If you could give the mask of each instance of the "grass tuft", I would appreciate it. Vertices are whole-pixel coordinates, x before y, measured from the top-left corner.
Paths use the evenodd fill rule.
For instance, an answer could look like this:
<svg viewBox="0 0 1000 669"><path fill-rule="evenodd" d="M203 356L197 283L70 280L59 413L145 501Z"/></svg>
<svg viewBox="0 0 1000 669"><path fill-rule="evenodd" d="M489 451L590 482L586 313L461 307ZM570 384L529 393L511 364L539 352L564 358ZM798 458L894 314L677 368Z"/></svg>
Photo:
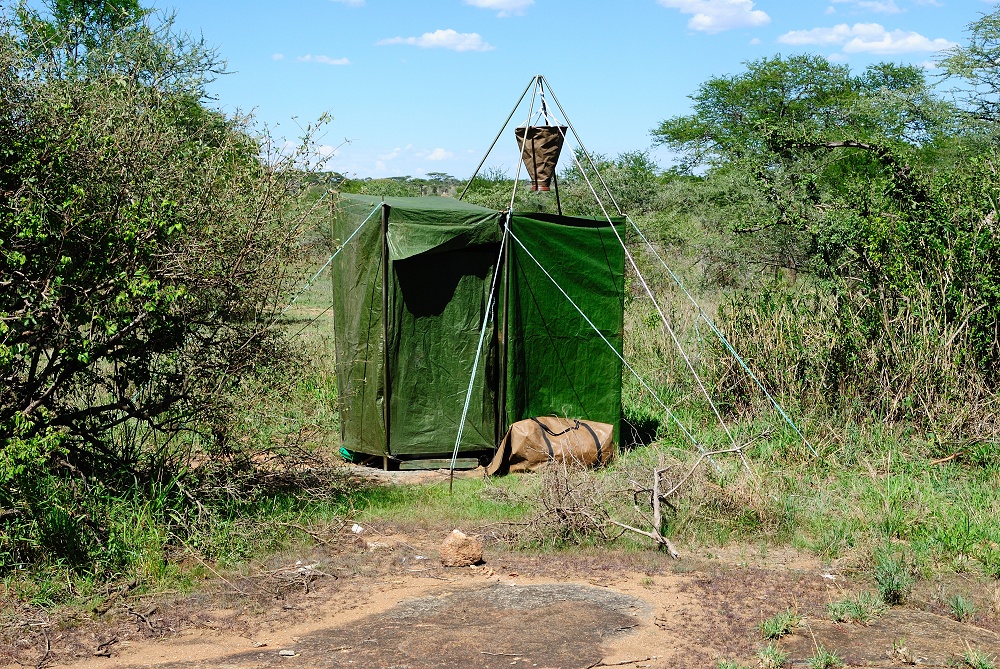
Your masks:
<svg viewBox="0 0 1000 669"><path fill-rule="evenodd" d="M810 657L807 662L808 669L839 669L844 667L844 662L836 652L828 650L822 646L818 646L813 656Z"/></svg>
<svg viewBox="0 0 1000 669"><path fill-rule="evenodd" d="M870 592L862 591L853 596L830 603L827 608L832 620L836 622L849 622L864 625L868 625L885 613L887 606L883 601Z"/></svg>
<svg viewBox="0 0 1000 669"><path fill-rule="evenodd" d="M914 580L902 559L886 555L882 555L878 558L873 571L874 578L880 595L883 601L890 606L901 604L905 602L914 584Z"/></svg>
<svg viewBox="0 0 1000 669"><path fill-rule="evenodd" d="M761 622L760 629L763 638L768 639L777 639L792 632L801 622L801 616L791 610L787 610Z"/></svg>
<svg viewBox="0 0 1000 669"><path fill-rule="evenodd" d="M746 666L730 660L720 659L717 664L717 669L748 669Z"/></svg>
<svg viewBox="0 0 1000 669"><path fill-rule="evenodd" d="M960 622L967 622L973 619L977 611L975 604L958 593L946 601L951 609L953 617Z"/></svg>
<svg viewBox="0 0 1000 669"><path fill-rule="evenodd" d="M962 658L964 665L973 669L997 669L992 657L977 649L970 649L964 653Z"/></svg>
<svg viewBox="0 0 1000 669"><path fill-rule="evenodd" d="M770 643L759 651L757 656L760 664L763 669L780 669L785 666L789 658L789 654L781 649L774 643Z"/></svg>

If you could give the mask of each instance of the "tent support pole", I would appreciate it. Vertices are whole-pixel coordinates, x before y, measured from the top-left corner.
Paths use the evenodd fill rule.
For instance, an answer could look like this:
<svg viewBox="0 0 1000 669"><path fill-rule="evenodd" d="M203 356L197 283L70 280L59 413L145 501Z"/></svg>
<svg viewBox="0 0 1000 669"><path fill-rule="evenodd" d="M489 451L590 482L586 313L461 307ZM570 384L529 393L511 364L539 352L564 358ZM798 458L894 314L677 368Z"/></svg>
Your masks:
<svg viewBox="0 0 1000 669"><path fill-rule="evenodd" d="M559 216L563 216L563 212L561 206L561 201L559 193L558 181L557 177L555 173L553 173L552 180L554 186L555 192L555 196L557 203L557 208Z"/></svg>
<svg viewBox="0 0 1000 669"><path fill-rule="evenodd" d="M330 207L331 233L331 237L335 238L335 231L333 230L337 208L337 198L331 197ZM331 304L336 304L337 282L337 272L331 272ZM340 347L335 345L334 348L336 371L338 376L338 390L340 386L339 383L341 366L340 359ZM343 420L338 420L339 428L340 443L343 446L345 439L345 429ZM336 342L337 322L337 310L334 308L332 317L334 334L334 339Z"/></svg>
<svg viewBox="0 0 1000 669"><path fill-rule="evenodd" d="M509 235L505 235L504 242L502 268L498 266L497 271L502 271L503 290L500 315L499 357L500 359L499 370L497 411L497 427L495 435L495 444L499 447L500 442L506 430L508 420L507 411L508 338L508 323L510 276L511 263L510 258L510 244ZM512 211L507 211L504 220L504 224L509 230L512 220Z"/></svg>
<svg viewBox="0 0 1000 669"><path fill-rule="evenodd" d="M387 472L389 467L390 439L390 385L388 347L389 341L388 308L389 273L388 264L389 260L387 234L388 230L389 206L383 203L382 208L382 247L381 252L382 274L382 311L383 387L383 417L385 437L385 453L383 457L383 467Z"/></svg>
<svg viewBox="0 0 1000 669"><path fill-rule="evenodd" d="M458 199L459 201L463 200L469 188L488 158L496 144L520 105L527 93L540 77L540 75L536 75L531 80L522 93L517 102L512 109L509 115L473 174L468 181Z"/></svg>

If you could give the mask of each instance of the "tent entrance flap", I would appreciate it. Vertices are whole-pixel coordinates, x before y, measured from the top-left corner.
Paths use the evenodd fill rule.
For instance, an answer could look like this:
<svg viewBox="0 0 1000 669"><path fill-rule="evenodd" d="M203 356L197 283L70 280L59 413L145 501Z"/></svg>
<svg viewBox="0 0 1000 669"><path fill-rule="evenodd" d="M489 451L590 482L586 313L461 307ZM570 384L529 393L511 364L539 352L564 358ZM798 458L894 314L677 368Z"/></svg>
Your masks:
<svg viewBox="0 0 1000 669"><path fill-rule="evenodd" d="M460 452L489 451L493 449L496 418L496 309L486 310L500 245L484 244L453 251L421 254L393 263L393 290L390 296L388 355L391 384L390 405L390 452L394 454L450 455L459 426L469 382L470 369L477 368ZM479 336L485 319L488 334L479 365L475 365Z"/></svg>

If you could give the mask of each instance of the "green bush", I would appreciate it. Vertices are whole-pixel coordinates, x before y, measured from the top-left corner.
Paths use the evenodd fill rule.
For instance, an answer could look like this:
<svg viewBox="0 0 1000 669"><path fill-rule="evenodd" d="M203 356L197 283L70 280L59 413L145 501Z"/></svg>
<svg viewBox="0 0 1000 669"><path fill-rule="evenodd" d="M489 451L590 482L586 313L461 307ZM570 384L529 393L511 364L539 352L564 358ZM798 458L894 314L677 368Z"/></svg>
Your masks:
<svg viewBox="0 0 1000 669"><path fill-rule="evenodd" d="M294 235L295 202L305 186L297 155L285 155L245 117L227 117L206 107L206 85L225 67L213 50L174 29L171 18L153 15L130 0L110 3L69 3L53 0L38 12L26 4L0 16L0 535L0 571L44 557L81 565L100 558L127 561L128 549L106 551L117 539L101 509L105 500L137 494L152 496L198 461L247 462L233 425L239 387L296 358L284 329L273 326L296 276L289 269L299 252ZM190 497L174 490L175 502Z"/></svg>

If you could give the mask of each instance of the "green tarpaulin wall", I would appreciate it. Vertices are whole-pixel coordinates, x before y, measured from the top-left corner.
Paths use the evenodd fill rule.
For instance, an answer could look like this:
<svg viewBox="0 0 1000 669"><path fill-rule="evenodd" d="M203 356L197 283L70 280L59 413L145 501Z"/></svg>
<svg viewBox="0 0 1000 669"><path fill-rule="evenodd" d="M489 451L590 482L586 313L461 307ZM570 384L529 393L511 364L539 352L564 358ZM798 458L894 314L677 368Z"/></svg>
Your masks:
<svg viewBox="0 0 1000 669"><path fill-rule="evenodd" d="M507 214L443 197L385 198L339 194L334 201L333 236L343 242L361 226L360 232L343 248L332 265L335 342L343 446L353 452L406 459L450 456L456 438L483 322L487 322L487 334L477 371L460 454L489 454L510 423L531 416L550 415L603 421L619 427L621 406L624 252L608 222L541 214ZM505 224L593 322L614 348L605 343L517 242L510 238L500 266L496 267ZM493 308L487 311L488 299L495 280L496 292Z"/></svg>

